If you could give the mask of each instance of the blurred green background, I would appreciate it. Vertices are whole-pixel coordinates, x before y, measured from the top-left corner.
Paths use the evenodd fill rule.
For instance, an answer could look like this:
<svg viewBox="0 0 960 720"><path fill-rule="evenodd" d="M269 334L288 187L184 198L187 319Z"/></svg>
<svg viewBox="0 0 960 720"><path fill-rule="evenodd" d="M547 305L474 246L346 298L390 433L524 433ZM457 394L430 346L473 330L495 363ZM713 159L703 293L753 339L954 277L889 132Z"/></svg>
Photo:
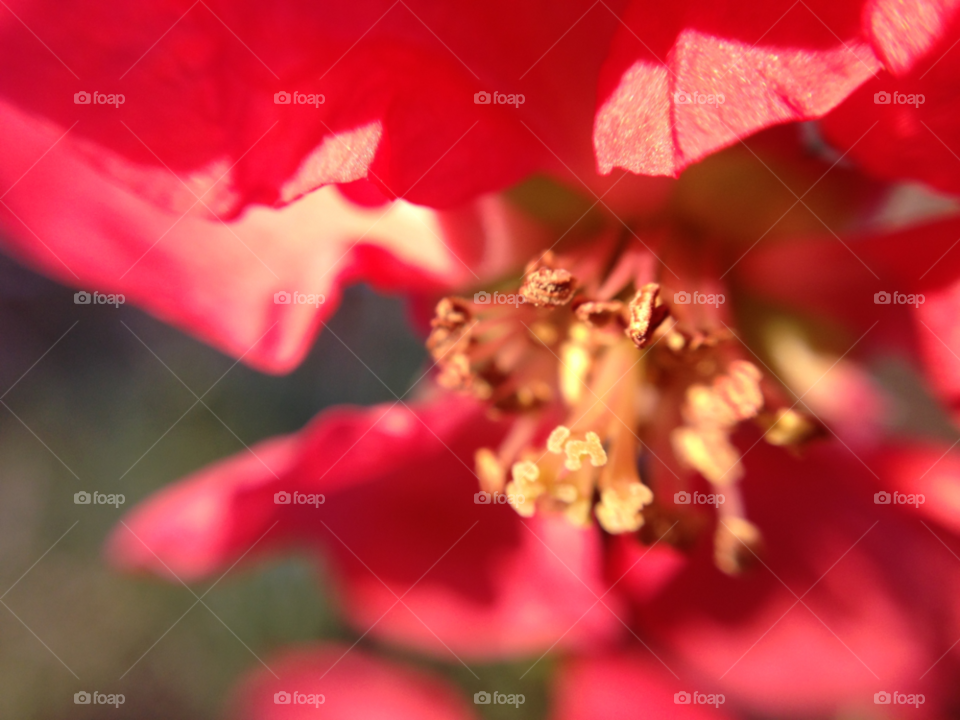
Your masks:
<svg viewBox="0 0 960 720"><path fill-rule="evenodd" d="M293 373L279 378L260 374L224 355L133 308L73 304L74 290L55 284L0 255L0 533L0 619L0 718L90 718L183 719L224 717L224 700L241 672L260 666L250 649L262 657L288 644L336 638L352 643L360 634L342 625L315 560L293 556L233 570L203 599L230 629L202 606L185 587L116 573L101 558L102 543L124 513L158 489L207 464L244 448L272 435L297 431L325 406L341 403L371 404L395 398L331 333L322 334L307 360ZM360 286L349 289L329 326L399 396L426 368L422 340L410 332L403 303ZM468 702L478 689L524 692L528 702L518 710L495 705L478 708L487 717L542 717L549 661L542 662L521 683L516 679L527 666L472 667L481 678L479 682L463 668L406 656L399 659L440 672L461 685ZM80 690L125 694L123 706L75 705L72 696ZM124 506L76 505L73 496L78 490L125 494ZM229 429L201 404L193 396L149 350L153 351L199 396L226 373L204 400ZM201 596L212 580L192 587ZM386 647L375 651L400 657Z"/></svg>

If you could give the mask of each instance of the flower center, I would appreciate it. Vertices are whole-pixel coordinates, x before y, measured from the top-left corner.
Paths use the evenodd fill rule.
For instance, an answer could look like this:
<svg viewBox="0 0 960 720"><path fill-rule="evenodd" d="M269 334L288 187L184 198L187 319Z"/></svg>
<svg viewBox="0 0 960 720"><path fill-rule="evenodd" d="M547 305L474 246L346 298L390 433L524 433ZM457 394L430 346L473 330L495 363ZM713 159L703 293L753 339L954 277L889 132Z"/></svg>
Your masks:
<svg viewBox="0 0 960 720"><path fill-rule="evenodd" d="M443 387L471 394L489 404L491 416L512 419L511 429L499 448L482 448L476 452L476 471L483 490L505 494L515 510L526 518L540 512L561 514L578 527L597 521L610 534L638 532L645 543L659 538L683 547L703 524L699 498L705 498L719 516L714 543L716 565L732 575L750 564L761 543L760 532L744 515L738 485L744 474L740 453L730 438L742 422L757 422L771 444L797 446L818 430L812 421L783 405L780 393L750 360L720 311L720 302L698 306L696 299L706 296L696 288L665 288L658 277L658 266L650 252L616 247L611 240L559 257L549 252L527 265L520 287L508 293L483 291L468 299L447 297L438 304L427 346L441 370L437 380ZM710 485L711 493L690 493L695 472Z"/></svg>

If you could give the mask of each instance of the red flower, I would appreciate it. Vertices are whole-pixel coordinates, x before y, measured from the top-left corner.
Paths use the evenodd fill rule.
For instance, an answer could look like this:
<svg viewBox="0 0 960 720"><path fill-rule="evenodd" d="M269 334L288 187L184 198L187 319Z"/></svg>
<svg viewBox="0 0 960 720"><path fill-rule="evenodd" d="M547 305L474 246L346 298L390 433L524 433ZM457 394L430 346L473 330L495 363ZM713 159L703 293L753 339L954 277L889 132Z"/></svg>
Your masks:
<svg viewBox="0 0 960 720"><path fill-rule="evenodd" d="M958 516L945 506L878 502L874 494L893 491L952 501L953 458L940 465L944 450L884 438L890 402L854 361L861 351L828 355L788 328L766 332L771 368L739 343L722 304L713 307L685 301L674 287L716 291L708 274L695 274L678 236L666 256L684 286L643 283L655 272L650 253L602 243L527 267L520 306L446 299L439 305L429 346L441 366L440 383L469 390L510 419L491 422L476 401L444 396L411 410L385 405L364 411L332 410L298 436L270 441L172 487L135 512L110 540L109 553L119 566L195 578L272 546L303 543L333 558L343 610L356 630L456 661L537 655L554 647L587 659L599 652L617 653L636 636L674 679L658 692L664 701L676 692L723 693L731 713L827 713L851 703L867 706L876 692L898 689L924 694L932 709L951 704L949 643L960 633L960 617L950 601L960 587L960 564L950 555ZM848 274L835 291L827 274L816 303L826 317L886 313L881 338L900 338L908 327L901 308L873 303L873 285ZM740 283L752 290L791 299L790 277L800 266L785 245L743 263ZM679 496L723 494L709 513ZM586 705L571 701L570 717L588 717ZM476 503L506 497L515 510ZM832 313L829 293L849 301ZM819 431L838 442L808 444ZM786 400L784 386L793 387L798 401Z"/></svg>

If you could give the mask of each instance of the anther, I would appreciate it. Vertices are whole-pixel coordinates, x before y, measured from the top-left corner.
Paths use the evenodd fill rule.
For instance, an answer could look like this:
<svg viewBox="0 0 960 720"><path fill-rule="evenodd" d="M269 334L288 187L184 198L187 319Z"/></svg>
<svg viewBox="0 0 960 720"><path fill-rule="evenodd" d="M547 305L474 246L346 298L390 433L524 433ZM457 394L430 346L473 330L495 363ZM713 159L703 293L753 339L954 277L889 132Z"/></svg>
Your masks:
<svg viewBox="0 0 960 720"><path fill-rule="evenodd" d="M638 348L643 348L649 343L654 333L669 314L669 309L662 301L659 296L660 286L656 283L649 283L642 286L628 305L629 322L625 333L634 342Z"/></svg>
<svg viewBox="0 0 960 720"><path fill-rule="evenodd" d="M585 440L568 440L564 447L566 454L565 468L572 471L578 470L582 467L581 460L584 455L589 456L593 467L600 467L606 464L607 457L598 435L592 431L586 433Z"/></svg>

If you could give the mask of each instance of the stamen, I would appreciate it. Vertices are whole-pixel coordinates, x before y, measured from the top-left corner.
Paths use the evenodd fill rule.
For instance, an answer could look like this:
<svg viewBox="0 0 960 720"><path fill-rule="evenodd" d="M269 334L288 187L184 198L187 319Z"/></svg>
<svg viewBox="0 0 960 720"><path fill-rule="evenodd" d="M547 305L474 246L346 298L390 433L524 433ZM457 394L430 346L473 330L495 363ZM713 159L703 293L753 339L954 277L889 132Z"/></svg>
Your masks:
<svg viewBox="0 0 960 720"><path fill-rule="evenodd" d="M803 415L791 409L779 409L763 438L769 443L778 446L793 446L798 445L817 433L818 427Z"/></svg>
<svg viewBox="0 0 960 720"><path fill-rule="evenodd" d="M581 469L581 460L584 455L589 456L593 467L600 467L606 464L607 457L597 433L591 431L586 433L585 440L568 440L564 447L567 458L564 467L572 471Z"/></svg>
<svg viewBox="0 0 960 720"><path fill-rule="evenodd" d="M738 450L729 441L728 431L721 429L713 429L704 427L696 428L681 426L671 432L670 439L676 457L684 464L695 469L711 483L719 485L730 485L739 481L743 475L743 471Z"/></svg>
<svg viewBox="0 0 960 720"><path fill-rule="evenodd" d="M601 493L601 500L594 509L597 518L602 527L611 534L617 534L637 531L644 523L644 518L641 512L641 508L653 501L653 493L648 487L637 482L616 489L611 487L604 489Z"/></svg>
<svg viewBox="0 0 960 720"><path fill-rule="evenodd" d="M502 492L505 481L505 473L504 469L493 452L488 448L479 448L475 454L475 466L477 474L480 480L481 488L486 491L492 493Z"/></svg>
<svg viewBox="0 0 960 720"><path fill-rule="evenodd" d="M622 315L624 307L623 303L617 300L611 301L586 301L576 307L575 315L579 321L595 328L602 328L615 321L623 319Z"/></svg>
<svg viewBox="0 0 960 720"><path fill-rule="evenodd" d="M547 448L551 453L560 454L563 452L563 446L569 437L571 433L569 429L562 425L558 425L550 434L547 441Z"/></svg>
<svg viewBox="0 0 960 720"><path fill-rule="evenodd" d="M572 298L578 286L576 278L567 270L541 267L527 274L520 289L520 294L530 303L537 307L547 306L556 307L567 304Z"/></svg>
<svg viewBox="0 0 960 720"><path fill-rule="evenodd" d="M628 305L629 317L629 323L626 332L627 336L635 343L638 348L643 348L649 343L654 333L669 314L669 309L662 301L659 296L660 286L656 283L648 283L640 288Z"/></svg>
<svg viewBox="0 0 960 720"><path fill-rule="evenodd" d="M762 539L759 529L746 519L739 517L727 517L721 521L717 527L714 543L714 557L716 566L722 571L730 575L737 575L759 563L757 558L762 550Z"/></svg>
<svg viewBox="0 0 960 720"><path fill-rule="evenodd" d="M738 420L744 420L754 417L762 406L764 401L759 382L762 376L759 370L752 364L745 361L738 360L731 363L726 374L715 379L714 388L717 393L733 410Z"/></svg>

